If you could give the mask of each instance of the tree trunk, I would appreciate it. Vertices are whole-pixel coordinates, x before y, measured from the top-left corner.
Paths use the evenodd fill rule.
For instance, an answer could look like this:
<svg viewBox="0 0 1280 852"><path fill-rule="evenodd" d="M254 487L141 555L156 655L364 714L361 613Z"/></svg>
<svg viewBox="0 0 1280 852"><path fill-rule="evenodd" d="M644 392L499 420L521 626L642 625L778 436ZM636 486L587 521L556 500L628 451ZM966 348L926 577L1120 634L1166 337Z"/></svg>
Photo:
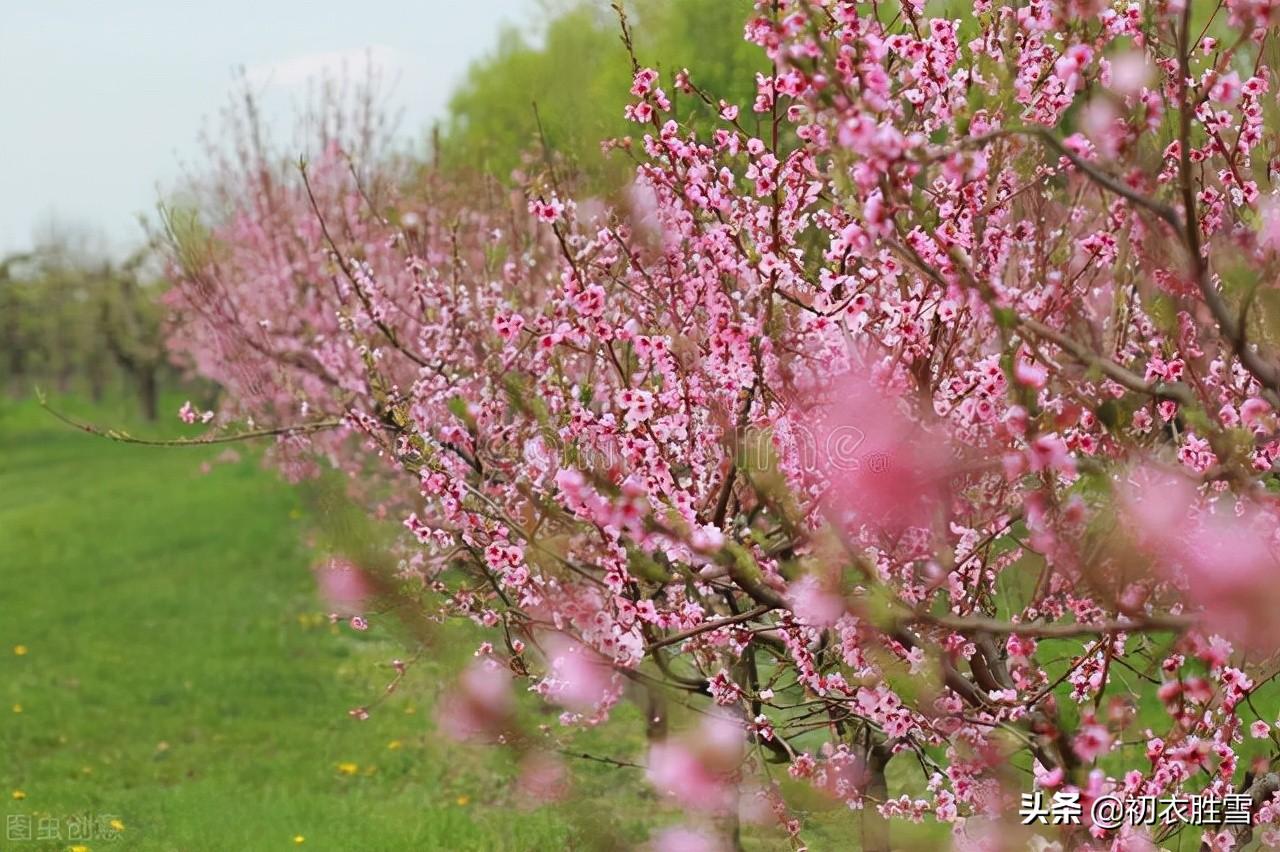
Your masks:
<svg viewBox="0 0 1280 852"><path fill-rule="evenodd" d="M866 799L862 812L862 849L866 852L890 852L888 821L877 811L877 805L888 800L888 793L885 771L890 755L889 750L880 744L867 750L867 760L868 782L865 792Z"/></svg>
<svg viewBox="0 0 1280 852"><path fill-rule="evenodd" d="M90 395L92 401L96 404L102 403L105 393L105 389L108 378L100 360L91 360L87 370Z"/></svg>
<svg viewBox="0 0 1280 852"><path fill-rule="evenodd" d="M26 361L21 343L16 341L10 342L11 349L9 355L9 372L13 396L20 398L31 390L26 371Z"/></svg>
<svg viewBox="0 0 1280 852"><path fill-rule="evenodd" d="M142 413L147 421L152 422L156 421L159 415L158 408L158 391L157 372L154 367L145 367L137 371L136 376L139 387L139 399Z"/></svg>
<svg viewBox="0 0 1280 852"><path fill-rule="evenodd" d="M645 688L646 737L650 745L666 740L668 728L666 697L658 686L649 686Z"/></svg>
<svg viewBox="0 0 1280 852"><path fill-rule="evenodd" d="M719 834L729 850L733 852L743 852L744 849L741 838L740 821L738 811L734 809L717 817L716 821Z"/></svg>

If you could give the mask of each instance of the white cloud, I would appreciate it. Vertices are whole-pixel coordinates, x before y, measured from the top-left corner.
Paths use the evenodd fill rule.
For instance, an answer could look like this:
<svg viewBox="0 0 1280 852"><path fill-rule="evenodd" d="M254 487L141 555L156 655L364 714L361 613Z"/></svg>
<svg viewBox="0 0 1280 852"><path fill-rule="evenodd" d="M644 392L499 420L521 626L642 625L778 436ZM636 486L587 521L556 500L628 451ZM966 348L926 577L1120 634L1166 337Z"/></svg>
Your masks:
<svg viewBox="0 0 1280 852"><path fill-rule="evenodd" d="M386 80L393 80L402 75L414 62L413 58L396 48L385 45L370 46L304 54L277 61L250 66L245 71L248 82L256 86L295 88L322 77L340 77L345 74L362 78L367 69Z"/></svg>

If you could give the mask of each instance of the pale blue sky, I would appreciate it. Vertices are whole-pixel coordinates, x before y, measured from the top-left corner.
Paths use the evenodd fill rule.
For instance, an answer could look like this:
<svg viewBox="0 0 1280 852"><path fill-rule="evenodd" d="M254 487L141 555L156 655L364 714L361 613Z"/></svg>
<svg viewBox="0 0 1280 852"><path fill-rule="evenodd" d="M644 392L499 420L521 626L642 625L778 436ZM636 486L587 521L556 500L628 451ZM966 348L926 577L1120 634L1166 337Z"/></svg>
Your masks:
<svg viewBox="0 0 1280 852"><path fill-rule="evenodd" d="M345 56L360 69L369 50L388 78L400 77L391 100L405 112L401 131L420 133L442 112L451 88L471 61L493 48L501 23L529 24L537 19L538 0L139 0L0 0L0 237L0 254L29 247L36 230L52 219L101 232L117 251L141 237L135 214L152 212L161 188L177 180L183 162L199 161L199 133L226 103L236 67L245 66L253 80L268 81L268 106L278 122L304 93L308 73L341 66Z"/></svg>

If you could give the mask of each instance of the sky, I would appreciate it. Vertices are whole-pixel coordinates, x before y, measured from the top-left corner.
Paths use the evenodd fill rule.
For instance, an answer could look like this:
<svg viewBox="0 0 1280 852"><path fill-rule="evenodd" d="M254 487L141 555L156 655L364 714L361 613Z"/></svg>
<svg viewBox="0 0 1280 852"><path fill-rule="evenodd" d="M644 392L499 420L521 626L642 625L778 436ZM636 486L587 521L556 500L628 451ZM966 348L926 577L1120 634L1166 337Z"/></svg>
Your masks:
<svg viewBox="0 0 1280 852"><path fill-rule="evenodd" d="M368 56L393 86L388 101L403 112L401 132L424 138L432 121L442 115L451 90L471 62L493 49L502 24L531 25L540 6L537 0L85 0L0 0L0 256L27 248L55 222L60 230L100 236L95 242L115 254L142 240L137 214L152 214L164 188L174 186L187 166L200 164L200 131L213 125L233 90L236 69L241 68L264 98L269 121L281 127L306 93L307 79L324 71L363 70Z"/></svg>

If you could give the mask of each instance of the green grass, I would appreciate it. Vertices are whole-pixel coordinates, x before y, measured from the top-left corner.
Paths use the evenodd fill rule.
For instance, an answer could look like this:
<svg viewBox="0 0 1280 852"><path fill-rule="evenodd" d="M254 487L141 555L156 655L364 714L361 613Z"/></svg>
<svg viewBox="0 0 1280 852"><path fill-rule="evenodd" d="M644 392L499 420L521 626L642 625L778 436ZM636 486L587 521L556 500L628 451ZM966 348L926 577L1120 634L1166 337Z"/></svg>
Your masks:
<svg viewBox="0 0 1280 852"><path fill-rule="evenodd" d="M387 662L404 651L392 641L331 626L320 614L303 539L305 520L293 492L252 460L199 471L218 449L153 449L116 444L63 427L31 404L0 409L0 810L37 836L41 819L57 820L59 840L27 841L0 834L0 849L123 848L145 850L263 849L556 849L589 845L587 816L543 809L510 819L512 767L499 750L465 749L440 742L432 732L430 697L472 646L441 650L365 722L351 721L345 711L376 699L388 679ZM118 838L77 841L70 835L83 816L120 819L126 828ZM603 767L588 781L605 792L621 770ZM124 409L90 412L102 422L120 423ZM631 840L645 836L642 818L623 826ZM338 764L356 764L355 774L340 772ZM177 424L150 430L174 434Z"/></svg>

